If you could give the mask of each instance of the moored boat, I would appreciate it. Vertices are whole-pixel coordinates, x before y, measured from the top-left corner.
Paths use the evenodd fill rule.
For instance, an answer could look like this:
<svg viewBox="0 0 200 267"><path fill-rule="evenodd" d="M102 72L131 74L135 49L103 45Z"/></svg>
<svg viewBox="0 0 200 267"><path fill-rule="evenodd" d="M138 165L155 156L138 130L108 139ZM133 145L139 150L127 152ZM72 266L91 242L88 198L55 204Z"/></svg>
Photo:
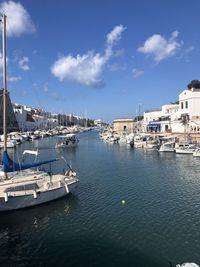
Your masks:
<svg viewBox="0 0 200 267"><path fill-rule="evenodd" d="M162 144L161 144L160 148L157 150L160 152L174 152L175 151L174 148L175 145L174 142L166 142Z"/></svg>
<svg viewBox="0 0 200 267"><path fill-rule="evenodd" d="M178 154L193 154L193 153L196 149L197 148L196 144L190 141L181 141L183 142L176 143L175 148L175 152Z"/></svg>
<svg viewBox="0 0 200 267"><path fill-rule="evenodd" d="M77 146L77 145L79 141L75 134L65 134L67 135L59 136L58 137L60 140L56 143L55 147L58 148L72 147Z"/></svg>
<svg viewBox="0 0 200 267"><path fill-rule="evenodd" d="M76 176L76 172L72 170L70 166L68 171L62 174L57 174L53 175L51 172L47 172L37 168L44 164L51 163L59 159L44 160L42 161L35 161L31 163L18 163L13 161L8 154L7 149L7 111L6 104L7 106L6 70L6 16L2 15L2 30L3 46L2 44L3 51L2 55L3 61L3 132L4 136L3 141L3 154L2 165L0 168L0 212L5 211L10 211L18 209L30 207L51 201L69 194L79 181Z"/></svg>

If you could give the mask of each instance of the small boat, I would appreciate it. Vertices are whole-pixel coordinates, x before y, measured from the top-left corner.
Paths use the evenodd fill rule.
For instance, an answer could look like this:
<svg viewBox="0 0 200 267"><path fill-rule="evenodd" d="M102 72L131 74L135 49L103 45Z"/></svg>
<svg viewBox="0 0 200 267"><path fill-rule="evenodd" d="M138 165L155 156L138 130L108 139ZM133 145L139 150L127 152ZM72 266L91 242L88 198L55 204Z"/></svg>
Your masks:
<svg viewBox="0 0 200 267"><path fill-rule="evenodd" d="M158 152L174 152L174 146L175 146L174 142L166 142L162 144L161 143L160 149L159 147Z"/></svg>
<svg viewBox="0 0 200 267"><path fill-rule="evenodd" d="M2 164L0 167L0 212L7 211L11 211L38 205L60 198L70 193L77 184L79 180L76 176L76 172L72 170L70 166L68 165L69 170L64 172L63 174L53 174L38 168L44 164L51 163L59 159L51 159L40 161L36 160L30 163L18 163L12 160L8 154L7 149L7 104L6 73L6 17L4 13L2 16L2 24L3 28L2 35L3 40L2 44L3 51L2 55L3 59L3 132L4 136ZM38 152L34 152L26 151L25 155L27 153L38 156Z"/></svg>
<svg viewBox="0 0 200 267"><path fill-rule="evenodd" d="M183 142L176 143L175 148L175 152L178 154L193 154L193 153L196 149L197 148L196 144L193 143L189 141L190 142L186 141L181 141Z"/></svg>
<svg viewBox="0 0 200 267"><path fill-rule="evenodd" d="M77 146L77 145L79 141L75 134L65 134L67 135L59 136L57 137L61 140L57 142L55 146L56 148L60 148L71 147Z"/></svg>
<svg viewBox="0 0 200 267"><path fill-rule="evenodd" d="M193 156L196 157L200 157L200 147L196 148L194 152L193 151Z"/></svg>
<svg viewBox="0 0 200 267"><path fill-rule="evenodd" d="M200 266L195 263L182 263L184 264L179 265L181 264L176 265L176 267L198 267Z"/></svg>
<svg viewBox="0 0 200 267"><path fill-rule="evenodd" d="M134 141L133 139L134 143L134 147L137 148L146 148L147 144L147 137L144 135L137 135L135 136L134 137Z"/></svg>

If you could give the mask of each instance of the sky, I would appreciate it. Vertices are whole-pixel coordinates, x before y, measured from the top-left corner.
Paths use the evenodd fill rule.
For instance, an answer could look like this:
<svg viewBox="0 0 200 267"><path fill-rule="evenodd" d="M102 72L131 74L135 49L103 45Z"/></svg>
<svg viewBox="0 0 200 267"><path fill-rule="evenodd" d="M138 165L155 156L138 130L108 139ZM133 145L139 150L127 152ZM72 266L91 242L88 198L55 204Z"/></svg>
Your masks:
<svg viewBox="0 0 200 267"><path fill-rule="evenodd" d="M162 105L177 101L180 94L191 80L200 79L200 18L199 14L200 6L200 0L116 0L25 0L21 1L0 1L0 12L7 15L7 74L8 88L12 102L29 106L42 108L53 113L62 113L86 116L92 119L101 119L105 122L111 123L115 118L131 118L141 114L145 111L159 109ZM0 62L0 70L2 73L2 66Z"/></svg>

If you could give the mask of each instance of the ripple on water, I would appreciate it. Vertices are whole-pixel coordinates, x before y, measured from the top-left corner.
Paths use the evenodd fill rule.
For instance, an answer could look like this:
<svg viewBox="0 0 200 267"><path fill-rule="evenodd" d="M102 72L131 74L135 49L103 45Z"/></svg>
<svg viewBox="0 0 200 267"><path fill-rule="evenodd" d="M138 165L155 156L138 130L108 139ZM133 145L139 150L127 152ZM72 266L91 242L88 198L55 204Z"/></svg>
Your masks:
<svg viewBox="0 0 200 267"><path fill-rule="evenodd" d="M70 162L77 171L80 179L78 190L76 194L42 206L1 216L0 225L0 262L7 266L71 266L130 266L145 267L168 266L168 260L177 263L187 261L200 261L199 255L200 247L200 212L200 185L199 172L200 168L199 161L190 156L178 156L172 153L166 154L160 154L155 151L145 151L137 149L133 150L128 147L108 145L99 140L96 134L92 132L80 135L79 147L74 150L66 150L62 152L68 162ZM45 148L55 143L55 138L37 141L37 146ZM64 163L57 162L54 171L64 168ZM31 148L34 142L27 144L23 144L20 149ZM42 156L48 155L50 150L43 148ZM57 152L52 149L52 155L56 156Z"/></svg>

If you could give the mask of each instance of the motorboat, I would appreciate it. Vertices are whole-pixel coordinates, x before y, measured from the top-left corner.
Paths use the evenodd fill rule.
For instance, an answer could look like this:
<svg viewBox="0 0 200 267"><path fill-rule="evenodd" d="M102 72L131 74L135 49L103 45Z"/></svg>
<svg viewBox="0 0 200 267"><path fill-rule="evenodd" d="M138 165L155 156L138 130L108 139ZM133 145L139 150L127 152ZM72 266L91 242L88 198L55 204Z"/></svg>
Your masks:
<svg viewBox="0 0 200 267"><path fill-rule="evenodd" d="M175 143L173 142L163 142L165 143L161 144L160 149L159 147L158 152L174 152L175 150L174 149Z"/></svg>
<svg viewBox="0 0 200 267"><path fill-rule="evenodd" d="M47 172L41 167L45 164L52 164L59 159L38 160L37 158L34 162L21 163L13 161L7 152L7 105L6 66L6 17L4 13L2 16L2 36L3 40L2 44L3 51L2 55L3 61L3 135L4 133L3 149L2 164L0 167L0 212L7 211L11 211L34 206L54 200L67 195L72 191L79 181L74 170L67 163L68 170L61 174L53 174L51 171ZM35 155L38 156L38 153L34 152Z"/></svg>
<svg viewBox="0 0 200 267"><path fill-rule="evenodd" d="M60 140L57 142L56 143L55 147L58 148L72 147L77 146L77 145L79 141L75 134L65 134L67 135L59 136L58 137Z"/></svg>
<svg viewBox="0 0 200 267"><path fill-rule="evenodd" d="M200 147L196 148L194 152L193 151L193 156L196 157L200 157Z"/></svg>
<svg viewBox="0 0 200 267"><path fill-rule="evenodd" d="M193 153L196 149L197 148L196 144L190 141L181 141L183 142L176 143L175 148L175 152L178 154L193 154Z"/></svg>
<svg viewBox="0 0 200 267"><path fill-rule="evenodd" d="M137 148L146 148L147 144L147 137L144 135L138 135L134 136L134 147Z"/></svg>

